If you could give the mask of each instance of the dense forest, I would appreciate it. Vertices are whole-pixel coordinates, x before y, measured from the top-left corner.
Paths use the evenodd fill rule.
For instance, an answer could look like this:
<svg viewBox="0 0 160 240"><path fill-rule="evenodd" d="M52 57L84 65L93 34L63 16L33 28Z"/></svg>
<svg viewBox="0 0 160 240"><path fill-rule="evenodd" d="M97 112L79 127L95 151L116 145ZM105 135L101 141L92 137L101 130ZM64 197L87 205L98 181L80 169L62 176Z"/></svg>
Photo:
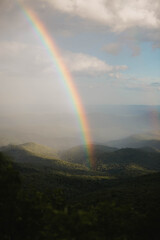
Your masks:
<svg viewBox="0 0 160 240"><path fill-rule="evenodd" d="M29 145L9 146L1 149L0 160L0 239L5 240L28 240L32 239L37 240L80 240L84 239L95 240L137 240L148 239L158 240L160 237L159 225L160 207L160 192L159 153L154 151L147 151L128 149L112 149L102 146L96 146L97 169L89 169L85 163L85 155L83 151L82 157L83 161L76 160L75 150L79 156L78 148L66 151L58 155L35 144L27 144ZM66 157L65 161L61 159L62 155Z"/></svg>

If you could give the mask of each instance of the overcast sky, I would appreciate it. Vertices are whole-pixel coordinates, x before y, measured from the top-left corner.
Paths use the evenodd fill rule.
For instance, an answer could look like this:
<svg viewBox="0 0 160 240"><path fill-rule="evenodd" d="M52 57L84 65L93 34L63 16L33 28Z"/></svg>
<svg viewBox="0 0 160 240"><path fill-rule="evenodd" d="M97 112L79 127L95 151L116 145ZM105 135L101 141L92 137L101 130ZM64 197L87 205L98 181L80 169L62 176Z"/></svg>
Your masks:
<svg viewBox="0 0 160 240"><path fill-rule="evenodd" d="M160 0L86 0L24 0L23 3L29 8L37 14L56 43L61 53L64 62L71 73L79 93L84 104L160 104ZM32 25L28 22L21 6L18 0L0 0L0 105L44 104L71 105L70 100L66 89L47 51L33 29Z"/></svg>

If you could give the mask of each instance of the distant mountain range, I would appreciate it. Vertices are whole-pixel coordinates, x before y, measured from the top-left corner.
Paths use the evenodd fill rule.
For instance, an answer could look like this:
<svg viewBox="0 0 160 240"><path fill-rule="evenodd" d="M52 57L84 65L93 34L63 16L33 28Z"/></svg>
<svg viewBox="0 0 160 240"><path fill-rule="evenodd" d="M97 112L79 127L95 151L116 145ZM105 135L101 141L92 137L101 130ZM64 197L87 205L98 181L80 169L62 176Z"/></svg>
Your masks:
<svg viewBox="0 0 160 240"><path fill-rule="evenodd" d="M158 151L160 150L160 132L155 133L157 134L152 134L148 133L141 135L143 134L139 134L133 135L131 136L126 138L113 141L106 142L106 144L113 147L124 148L128 147L131 148L144 148L149 147L154 149Z"/></svg>

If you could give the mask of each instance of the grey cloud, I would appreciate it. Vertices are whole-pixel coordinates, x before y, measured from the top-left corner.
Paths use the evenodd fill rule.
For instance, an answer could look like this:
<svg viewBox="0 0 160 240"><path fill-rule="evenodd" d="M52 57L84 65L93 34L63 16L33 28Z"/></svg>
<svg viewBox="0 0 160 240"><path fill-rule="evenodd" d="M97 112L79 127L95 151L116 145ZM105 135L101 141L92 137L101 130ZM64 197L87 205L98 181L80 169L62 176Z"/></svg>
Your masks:
<svg viewBox="0 0 160 240"><path fill-rule="evenodd" d="M121 41L123 44L123 39L127 39L127 41L131 41L135 40L140 42L143 41L149 41L153 42L153 48L159 48L160 44L160 36L159 32L160 24L160 4L159 0L152 1L152 0L131 1L125 0L115 0L111 1L107 0L95 0L97 1L89 0L88 1L82 0L78 1L74 0L33 0L35 1L27 0L23 0L24 4L38 13L52 34L59 34L64 37L69 37L80 32L90 32L94 31L99 32L106 32L110 31L116 35L114 36L120 36ZM8 36L11 38L17 30L17 34L28 27L25 19L22 13L22 9L16 0L1 0L0 7L0 27L5 33L8 29ZM117 42L104 47L104 50L111 54L117 55L121 50ZM132 55L135 56L141 53L138 44L132 47Z"/></svg>
<svg viewBox="0 0 160 240"><path fill-rule="evenodd" d="M159 33L160 25L160 4L159 0L152 1L152 0L131 1L125 0L121 0L119 1L115 0L111 1L107 0L102 1L100 0L94 1L90 0L86 2L85 0L78 1L74 0L62 0L64 1L56 0L47 0L48 3L55 9L64 14L68 14L72 18L78 17L82 20L85 20L85 25L83 25L83 21L79 22L76 29L80 29L80 26L90 26L89 32L95 24L96 30L109 31L109 29L117 35L120 35L122 39L127 38L129 42L135 40L142 41L149 41L153 42L153 45L156 49L160 44L160 37ZM109 53L117 55L120 50L119 46L113 44L109 46L105 46L105 50ZM140 49L137 44L131 47L132 51L132 56L136 56L140 54ZM97 24L99 25L97 29Z"/></svg>
<svg viewBox="0 0 160 240"><path fill-rule="evenodd" d="M120 53L122 47L120 43L110 43L106 45L103 47L103 50L110 54L117 55Z"/></svg>
<svg viewBox="0 0 160 240"><path fill-rule="evenodd" d="M47 51L43 48L34 46L34 45L22 43L20 42L10 42L6 41L8 42L0 42L0 50L1 48L0 55L0 70L5 73L15 73L22 74L27 76L34 75L40 75L42 74L44 69L51 65L52 65L52 63L46 52Z"/></svg>
<svg viewBox="0 0 160 240"><path fill-rule="evenodd" d="M135 27L135 26L147 28L159 28L160 23L159 14L160 4L158 0L153 1L151 0L136 1L120 0L122 1L113 0L112 2L107 0L106 1L98 0L97 1L89 0L87 2L84 0L79 1L73 0L47 0L53 7L60 11L74 16L78 16L81 18L87 19L91 21L99 22L101 24L108 25L114 31L123 31L131 27Z"/></svg>

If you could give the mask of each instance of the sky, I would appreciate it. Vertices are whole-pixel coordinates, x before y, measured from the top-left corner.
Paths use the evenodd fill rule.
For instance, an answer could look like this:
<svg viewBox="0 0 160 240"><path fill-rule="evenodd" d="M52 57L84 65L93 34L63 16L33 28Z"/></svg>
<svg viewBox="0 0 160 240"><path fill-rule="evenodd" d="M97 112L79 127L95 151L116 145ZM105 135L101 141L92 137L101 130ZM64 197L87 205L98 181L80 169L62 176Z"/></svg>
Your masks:
<svg viewBox="0 0 160 240"><path fill-rule="evenodd" d="M0 0L0 105L4 106L45 105L53 105L71 108L72 101L66 88L48 52L39 37L35 32L33 26L29 23L23 10L22 5L35 12L58 47L62 59L73 78L73 81L79 93L81 100L84 105L114 104L153 105L158 105L160 101L160 0L153 0L86 0L25 0L21 1L17 0Z"/></svg>

